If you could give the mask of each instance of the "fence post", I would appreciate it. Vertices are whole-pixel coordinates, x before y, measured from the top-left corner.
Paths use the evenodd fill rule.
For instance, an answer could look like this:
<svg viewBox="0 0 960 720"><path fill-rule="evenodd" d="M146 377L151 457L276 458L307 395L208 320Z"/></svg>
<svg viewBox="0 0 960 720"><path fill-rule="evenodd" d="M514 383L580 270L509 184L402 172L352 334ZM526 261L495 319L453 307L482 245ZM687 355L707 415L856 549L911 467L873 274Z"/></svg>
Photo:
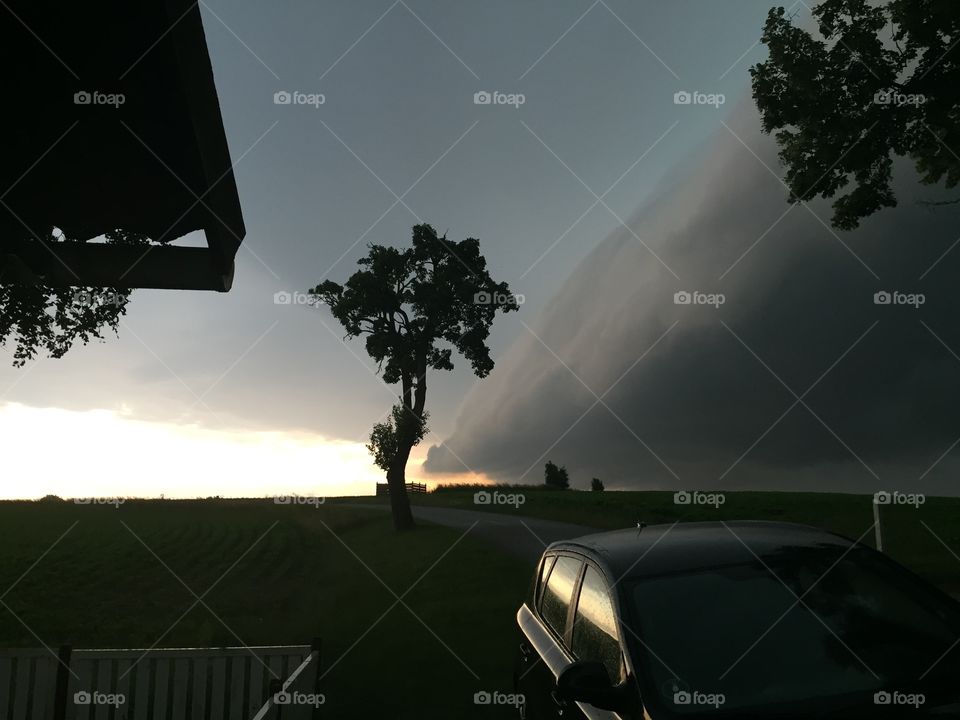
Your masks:
<svg viewBox="0 0 960 720"><path fill-rule="evenodd" d="M875 542L877 551L883 552L882 541L881 521L879 504L875 495L873 501L873 509L875 533Z"/></svg>
<svg viewBox="0 0 960 720"><path fill-rule="evenodd" d="M275 719L280 720L282 716L283 705L277 704L274 700L277 694L281 693L283 689L283 678L277 679L275 678L270 680L268 688L269 695L268 696L267 702L271 702L273 707L275 710Z"/></svg>
<svg viewBox="0 0 960 720"><path fill-rule="evenodd" d="M66 644L59 647L58 658L58 663L55 686L54 707L53 720L65 720L67 703L67 698L72 650L70 644Z"/></svg>
<svg viewBox="0 0 960 720"><path fill-rule="evenodd" d="M321 648L321 640L318 636L312 640L311 647L311 653L315 654L314 663L314 677L313 688L314 694L319 694L320 690L319 688L321 673L321 661L322 657ZM319 707L315 706L312 713L312 718L315 720L320 717L320 711Z"/></svg>

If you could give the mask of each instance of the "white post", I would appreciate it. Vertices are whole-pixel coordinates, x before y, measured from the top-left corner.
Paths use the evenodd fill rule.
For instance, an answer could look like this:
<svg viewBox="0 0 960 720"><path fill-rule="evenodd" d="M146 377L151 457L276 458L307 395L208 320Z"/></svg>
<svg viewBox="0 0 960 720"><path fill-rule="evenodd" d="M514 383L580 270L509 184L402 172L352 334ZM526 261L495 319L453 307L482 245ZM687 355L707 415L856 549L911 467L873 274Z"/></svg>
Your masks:
<svg viewBox="0 0 960 720"><path fill-rule="evenodd" d="M873 510L875 535L876 549L881 552L883 551L882 544L882 537L880 517L880 511L876 496L873 497Z"/></svg>

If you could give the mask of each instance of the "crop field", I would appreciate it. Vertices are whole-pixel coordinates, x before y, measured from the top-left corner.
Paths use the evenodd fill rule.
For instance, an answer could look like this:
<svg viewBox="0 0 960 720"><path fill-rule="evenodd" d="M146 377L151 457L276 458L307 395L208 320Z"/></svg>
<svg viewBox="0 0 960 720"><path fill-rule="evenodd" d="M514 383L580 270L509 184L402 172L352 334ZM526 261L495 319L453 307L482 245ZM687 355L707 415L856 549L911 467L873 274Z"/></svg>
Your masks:
<svg viewBox="0 0 960 720"><path fill-rule="evenodd" d="M529 569L452 529L427 526L396 536L385 513L345 508L275 505L270 501L129 501L117 507L54 502L0 503L0 647L130 647L134 648L306 644L319 636L323 645L321 690L326 698L324 717L498 717L500 709L473 705L473 695L481 690L510 692L514 645L514 616L529 581Z"/></svg>

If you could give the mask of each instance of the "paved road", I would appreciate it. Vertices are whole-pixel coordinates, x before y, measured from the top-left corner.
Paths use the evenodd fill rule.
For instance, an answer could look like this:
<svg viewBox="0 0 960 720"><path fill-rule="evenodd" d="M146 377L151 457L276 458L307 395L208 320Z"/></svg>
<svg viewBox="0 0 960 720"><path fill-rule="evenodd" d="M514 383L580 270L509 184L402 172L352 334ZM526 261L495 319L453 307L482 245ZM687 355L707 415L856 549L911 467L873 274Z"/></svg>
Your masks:
<svg viewBox="0 0 960 720"><path fill-rule="evenodd" d="M473 526L469 536L479 537L494 544L506 552L527 561L534 565L547 545L554 541L576 537L598 531L591 527L529 517L511 513L500 513L413 505L411 509L415 519L459 529L464 531ZM386 504L354 504L349 507L389 509Z"/></svg>

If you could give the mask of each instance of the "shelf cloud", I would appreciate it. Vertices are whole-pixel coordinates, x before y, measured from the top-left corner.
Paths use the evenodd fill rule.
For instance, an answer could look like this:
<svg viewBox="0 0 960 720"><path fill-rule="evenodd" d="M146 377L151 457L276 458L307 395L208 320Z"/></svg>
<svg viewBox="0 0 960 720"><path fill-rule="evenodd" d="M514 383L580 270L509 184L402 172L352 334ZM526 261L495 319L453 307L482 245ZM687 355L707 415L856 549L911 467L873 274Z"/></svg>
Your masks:
<svg viewBox="0 0 960 720"><path fill-rule="evenodd" d="M541 483L546 459L568 466L574 486L585 487L595 475L612 488L743 488L864 491L900 488L955 495L952 453L960 436L960 251L951 249L960 236L960 213L950 206L933 208L921 202L951 197L919 184L908 162L897 167L898 207L877 214L852 233L832 230L829 202L789 206L774 141L761 133L754 106L743 102L661 192L601 243L574 271L539 318L522 317L528 332L497 360L497 369L465 398L450 437L429 449L425 470L448 473L470 469L505 482Z"/></svg>

